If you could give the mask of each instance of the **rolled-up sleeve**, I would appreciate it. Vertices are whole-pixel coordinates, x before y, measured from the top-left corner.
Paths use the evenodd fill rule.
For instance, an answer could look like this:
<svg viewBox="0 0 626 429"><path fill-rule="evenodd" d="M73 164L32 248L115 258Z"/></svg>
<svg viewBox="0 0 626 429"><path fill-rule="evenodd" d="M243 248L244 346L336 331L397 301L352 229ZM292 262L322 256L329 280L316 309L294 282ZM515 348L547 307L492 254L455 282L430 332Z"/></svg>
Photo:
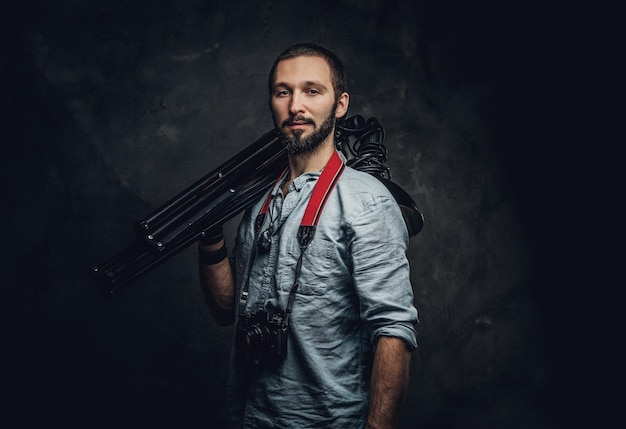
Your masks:
<svg viewBox="0 0 626 429"><path fill-rule="evenodd" d="M350 222L352 233L351 249L354 281L360 304L360 317L370 330L373 344L380 336L392 336L404 340L410 350L415 350L417 346L415 326L418 322L418 314L413 301L413 291L410 281L410 269L406 254L409 237L400 209L392 196L376 195L365 201Z"/></svg>

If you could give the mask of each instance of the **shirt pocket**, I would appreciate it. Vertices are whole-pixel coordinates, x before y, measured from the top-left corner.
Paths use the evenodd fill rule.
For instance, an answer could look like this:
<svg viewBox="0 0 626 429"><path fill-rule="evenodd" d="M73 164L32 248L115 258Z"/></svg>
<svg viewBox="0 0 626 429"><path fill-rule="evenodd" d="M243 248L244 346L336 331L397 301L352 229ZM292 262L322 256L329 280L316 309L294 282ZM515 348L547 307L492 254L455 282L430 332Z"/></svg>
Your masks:
<svg viewBox="0 0 626 429"><path fill-rule="evenodd" d="M333 253L334 243L316 237L304 251L300 274L297 280L299 285L297 294L301 295L320 296L325 295L328 286L328 282L333 265ZM284 257L278 260L278 280L281 291L286 292L290 292L294 282L297 261L300 256L301 250L297 238L289 238L283 253Z"/></svg>

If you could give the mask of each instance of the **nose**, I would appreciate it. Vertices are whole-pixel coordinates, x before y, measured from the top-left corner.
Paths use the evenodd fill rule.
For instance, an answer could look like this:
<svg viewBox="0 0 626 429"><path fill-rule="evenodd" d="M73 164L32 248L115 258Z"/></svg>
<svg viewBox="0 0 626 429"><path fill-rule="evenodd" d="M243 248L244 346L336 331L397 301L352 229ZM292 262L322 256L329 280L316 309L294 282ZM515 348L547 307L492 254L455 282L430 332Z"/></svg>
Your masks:
<svg viewBox="0 0 626 429"><path fill-rule="evenodd" d="M300 113L304 112L303 100L302 95L298 91L294 91L291 95L291 99L289 105L289 110L292 115L296 115Z"/></svg>

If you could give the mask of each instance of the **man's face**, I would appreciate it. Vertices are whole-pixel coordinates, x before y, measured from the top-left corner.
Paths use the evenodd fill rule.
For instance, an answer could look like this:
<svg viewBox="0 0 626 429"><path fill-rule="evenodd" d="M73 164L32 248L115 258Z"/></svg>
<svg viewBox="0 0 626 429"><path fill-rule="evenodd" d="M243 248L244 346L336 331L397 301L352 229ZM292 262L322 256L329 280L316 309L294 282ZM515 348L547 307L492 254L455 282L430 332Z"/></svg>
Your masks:
<svg viewBox="0 0 626 429"><path fill-rule="evenodd" d="M275 125L280 129L283 140L291 153L298 154L312 152L328 139L332 137L336 118L343 116L347 110L348 98L346 92L336 99L333 87L330 67L323 58L314 56L302 56L281 61L277 66L274 78L274 84L271 96L271 106Z"/></svg>

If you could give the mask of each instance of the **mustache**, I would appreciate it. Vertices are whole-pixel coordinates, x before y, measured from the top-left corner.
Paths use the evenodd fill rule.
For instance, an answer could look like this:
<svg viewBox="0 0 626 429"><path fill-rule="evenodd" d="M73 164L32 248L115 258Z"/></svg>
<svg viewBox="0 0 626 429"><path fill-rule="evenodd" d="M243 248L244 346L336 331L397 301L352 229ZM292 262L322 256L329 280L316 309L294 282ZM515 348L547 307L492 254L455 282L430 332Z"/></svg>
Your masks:
<svg viewBox="0 0 626 429"><path fill-rule="evenodd" d="M315 122L311 119L307 118L303 116L297 116L286 119L281 125L283 127L293 125L297 123L300 124L310 124L315 125Z"/></svg>

